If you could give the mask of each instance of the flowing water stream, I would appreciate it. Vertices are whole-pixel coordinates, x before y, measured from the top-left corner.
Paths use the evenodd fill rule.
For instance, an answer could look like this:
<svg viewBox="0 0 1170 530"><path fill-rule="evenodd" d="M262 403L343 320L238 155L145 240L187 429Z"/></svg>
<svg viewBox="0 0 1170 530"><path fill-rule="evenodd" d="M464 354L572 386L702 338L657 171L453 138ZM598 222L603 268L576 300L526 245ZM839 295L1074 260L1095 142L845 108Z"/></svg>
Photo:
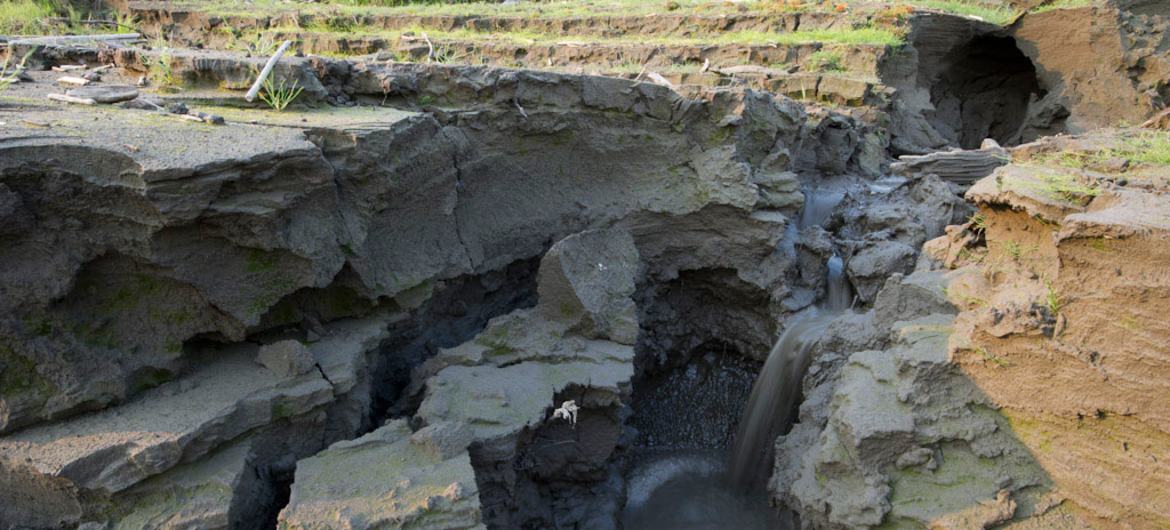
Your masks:
<svg viewBox="0 0 1170 530"><path fill-rule="evenodd" d="M772 469L772 449L775 439L788 430L796 418L802 381L810 363L812 348L830 322L851 306L852 293L844 272L843 260L835 254L827 260L827 289L822 303L791 320L771 350L753 386L735 433L729 459L714 452L672 453L646 459L634 471L628 480L623 526L627 530L772 530L792 526L767 504L764 488ZM819 226L825 224L845 194L838 191L806 192L805 206L798 227Z"/></svg>
<svg viewBox="0 0 1170 530"><path fill-rule="evenodd" d="M835 255L828 262L828 288L824 303L792 321L774 345L753 387L736 432L730 461L729 478L735 486L747 490L760 487L766 482L771 470L772 445L776 438L786 432L796 418L802 380L811 361L810 351L830 321L850 307L851 297L849 285L844 277L842 259Z"/></svg>

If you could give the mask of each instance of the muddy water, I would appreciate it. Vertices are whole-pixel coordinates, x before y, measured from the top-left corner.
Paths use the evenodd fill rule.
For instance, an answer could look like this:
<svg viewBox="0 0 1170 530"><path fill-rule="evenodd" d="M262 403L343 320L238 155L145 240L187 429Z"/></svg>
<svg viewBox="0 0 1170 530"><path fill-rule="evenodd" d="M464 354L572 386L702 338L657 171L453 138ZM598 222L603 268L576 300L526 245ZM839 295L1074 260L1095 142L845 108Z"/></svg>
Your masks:
<svg viewBox="0 0 1170 530"><path fill-rule="evenodd" d="M726 477L726 461L722 454L712 451L680 452L676 451L646 461L635 471L628 482L626 510L622 520L624 530L769 530L782 527L762 494L749 495L729 486Z"/></svg>
<svg viewBox="0 0 1170 530"><path fill-rule="evenodd" d="M766 483L771 470L772 445L776 438L787 431L795 419L802 381L811 361L811 349L831 320L849 308L852 298L849 286L844 276L842 260L834 254L828 262L828 293L822 305L790 323L773 347L754 385L738 426L731 456L729 473L731 482L742 490L757 489Z"/></svg>
<svg viewBox="0 0 1170 530"><path fill-rule="evenodd" d="M801 228L813 226L823 226L828 220L832 212L844 197L844 191L816 189L805 191L805 202L799 222Z"/></svg>
<svg viewBox="0 0 1170 530"><path fill-rule="evenodd" d="M827 262L827 291L821 304L791 321L772 349L753 386L732 441L730 458L718 451L667 452L658 457L645 459L629 478L625 510L622 517L623 529L632 530L771 530L792 528L767 502L764 487L770 475L774 440L787 431L795 420L802 381L811 361L811 350L831 320L851 307L853 295L844 273L843 259L834 254ZM806 193L805 205L798 223L799 228L824 225L845 195L840 191L814 190ZM790 226L791 240L797 227Z"/></svg>

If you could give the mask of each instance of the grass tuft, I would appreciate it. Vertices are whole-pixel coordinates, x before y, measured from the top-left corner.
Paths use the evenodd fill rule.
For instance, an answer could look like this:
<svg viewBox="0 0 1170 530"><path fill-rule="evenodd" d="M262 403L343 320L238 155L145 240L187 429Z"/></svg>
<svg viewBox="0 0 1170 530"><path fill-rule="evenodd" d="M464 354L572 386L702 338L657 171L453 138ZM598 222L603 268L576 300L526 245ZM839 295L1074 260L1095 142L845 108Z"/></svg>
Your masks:
<svg viewBox="0 0 1170 530"><path fill-rule="evenodd" d="M48 2L36 0L6 0L0 3L0 34L13 35L24 35L49 33L47 20L56 16L53 6Z"/></svg>
<svg viewBox="0 0 1170 530"><path fill-rule="evenodd" d="M1054 316L1059 315L1064 303L1060 295L1050 282L1046 282L1046 293L1045 302L1050 314Z"/></svg>
<svg viewBox="0 0 1170 530"><path fill-rule="evenodd" d="M33 53L29 52L16 64L11 64L13 56L11 52L0 65L0 92L4 91L11 85L18 81L21 73L28 59Z"/></svg>
<svg viewBox="0 0 1170 530"><path fill-rule="evenodd" d="M278 112L284 111L303 91L303 87L300 87L298 81L294 81L291 86L287 85L286 79L281 79L278 84L274 79L275 76L269 76L264 82L259 96L269 107Z"/></svg>
<svg viewBox="0 0 1170 530"><path fill-rule="evenodd" d="M839 51L825 50L820 50L810 55L806 60L810 70L820 72L839 72L845 70L843 55Z"/></svg>
<svg viewBox="0 0 1170 530"><path fill-rule="evenodd" d="M171 91L178 89L178 84L174 74L173 63L173 50L165 39L159 37L151 42L151 48L159 53L153 57L142 56L143 65L147 68L150 78L160 90Z"/></svg>

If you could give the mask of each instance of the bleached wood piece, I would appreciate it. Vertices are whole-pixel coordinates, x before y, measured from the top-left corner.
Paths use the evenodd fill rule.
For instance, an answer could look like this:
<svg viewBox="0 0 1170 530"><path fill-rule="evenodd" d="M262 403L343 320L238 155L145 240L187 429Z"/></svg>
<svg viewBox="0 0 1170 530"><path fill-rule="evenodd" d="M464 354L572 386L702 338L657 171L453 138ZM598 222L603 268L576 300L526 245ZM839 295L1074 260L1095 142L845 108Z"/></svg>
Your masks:
<svg viewBox="0 0 1170 530"><path fill-rule="evenodd" d="M73 76L64 76L56 80L60 84L64 84L78 86L88 86L91 82L90 80L79 77Z"/></svg>
<svg viewBox="0 0 1170 530"><path fill-rule="evenodd" d="M258 77L246 95L245 100L251 103L255 99L264 82L270 74L275 65L292 44L292 40L285 40L275 53L268 61Z"/></svg>
<svg viewBox="0 0 1170 530"><path fill-rule="evenodd" d="M81 98L60 94L48 94L47 98L51 100L74 104L91 105L95 105L96 101L89 98Z"/></svg>

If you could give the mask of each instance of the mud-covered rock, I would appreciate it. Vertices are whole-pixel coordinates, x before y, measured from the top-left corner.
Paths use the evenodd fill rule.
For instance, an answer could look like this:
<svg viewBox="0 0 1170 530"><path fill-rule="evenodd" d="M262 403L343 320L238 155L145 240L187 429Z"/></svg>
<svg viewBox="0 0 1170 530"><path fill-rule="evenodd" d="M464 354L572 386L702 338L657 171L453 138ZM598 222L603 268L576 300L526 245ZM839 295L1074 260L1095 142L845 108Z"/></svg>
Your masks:
<svg viewBox="0 0 1170 530"><path fill-rule="evenodd" d="M194 337L213 336L236 342L259 331L364 314L383 298L406 310L424 301L436 282L492 271L541 254L551 241L582 230L622 221L647 227L646 217L716 226L752 225L752 238L779 238L783 217L752 218L761 196L754 174L786 170L805 116L797 104L752 91L708 91L690 99L657 85L562 74L429 65L368 65L349 73L355 92L384 94L383 81L393 97L439 97L478 108L453 120L391 109L364 109L362 116L325 112L317 123L266 117L277 125L229 123L226 127L198 128L156 114L106 113L92 118L58 109L37 110L62 127L101 127L103 133L49 140L25 123L5 129L0 177L5 247L0 253L0 326L11 340L0 344L6 374L23 382L2 398L0 429L5 431L122 402L139 392L144 381L170 378L190 367L183 345ZM761 283L777 283L780 277L759 266L766 248L710 244L692 257L722 264L741 257ZM150 143L138 139L144 124L153 128ZM47 254L34 251L45 244L60 251ZM632 341L629 325L615 332ZM191 149L190 145L216 145L218 149Z"/></svg>
<svg viewBox="0 0 1170 530"><path fill-rule="evenodd" d="M315 361L309 349L302 342L295 340L285 340L261 346L257 353L257 362L279 376L284 377L293 377L307 373L315 367Z"/></svg>
<svg viewBox="0 0 1170 530"><path fill-rule="evenodd" d="M299 462L289 504L280 514L280 527L294 529L313 529L331 527L372 528L465 529L482 528L475 475L465 447L453 454L426 443L419 443L420 437L412 436L405 420L396 420L355 440L337 442L317 455Z"/></svg>
<svg viewBox="0 0 1170 530"><path fill-rule="evenodd" d="M887 277L896 273L907 273L913 268L917 254L915 249L903 243L895 241L872 241L856 251L847 261L846 272L860 299L866 302L872 301Z"/></svg>
<svg viewBox="0 0 1170 530"><path fill-rule="evenodd" d="M574 331L591 338L609 339L622 344L633 345L637 334L635 307L632 299L639 266L638 251L631 235L624 230L587 231L571 236L552 246L542 259L539 280L539 306L545 318L566 321Z"/></svg>

